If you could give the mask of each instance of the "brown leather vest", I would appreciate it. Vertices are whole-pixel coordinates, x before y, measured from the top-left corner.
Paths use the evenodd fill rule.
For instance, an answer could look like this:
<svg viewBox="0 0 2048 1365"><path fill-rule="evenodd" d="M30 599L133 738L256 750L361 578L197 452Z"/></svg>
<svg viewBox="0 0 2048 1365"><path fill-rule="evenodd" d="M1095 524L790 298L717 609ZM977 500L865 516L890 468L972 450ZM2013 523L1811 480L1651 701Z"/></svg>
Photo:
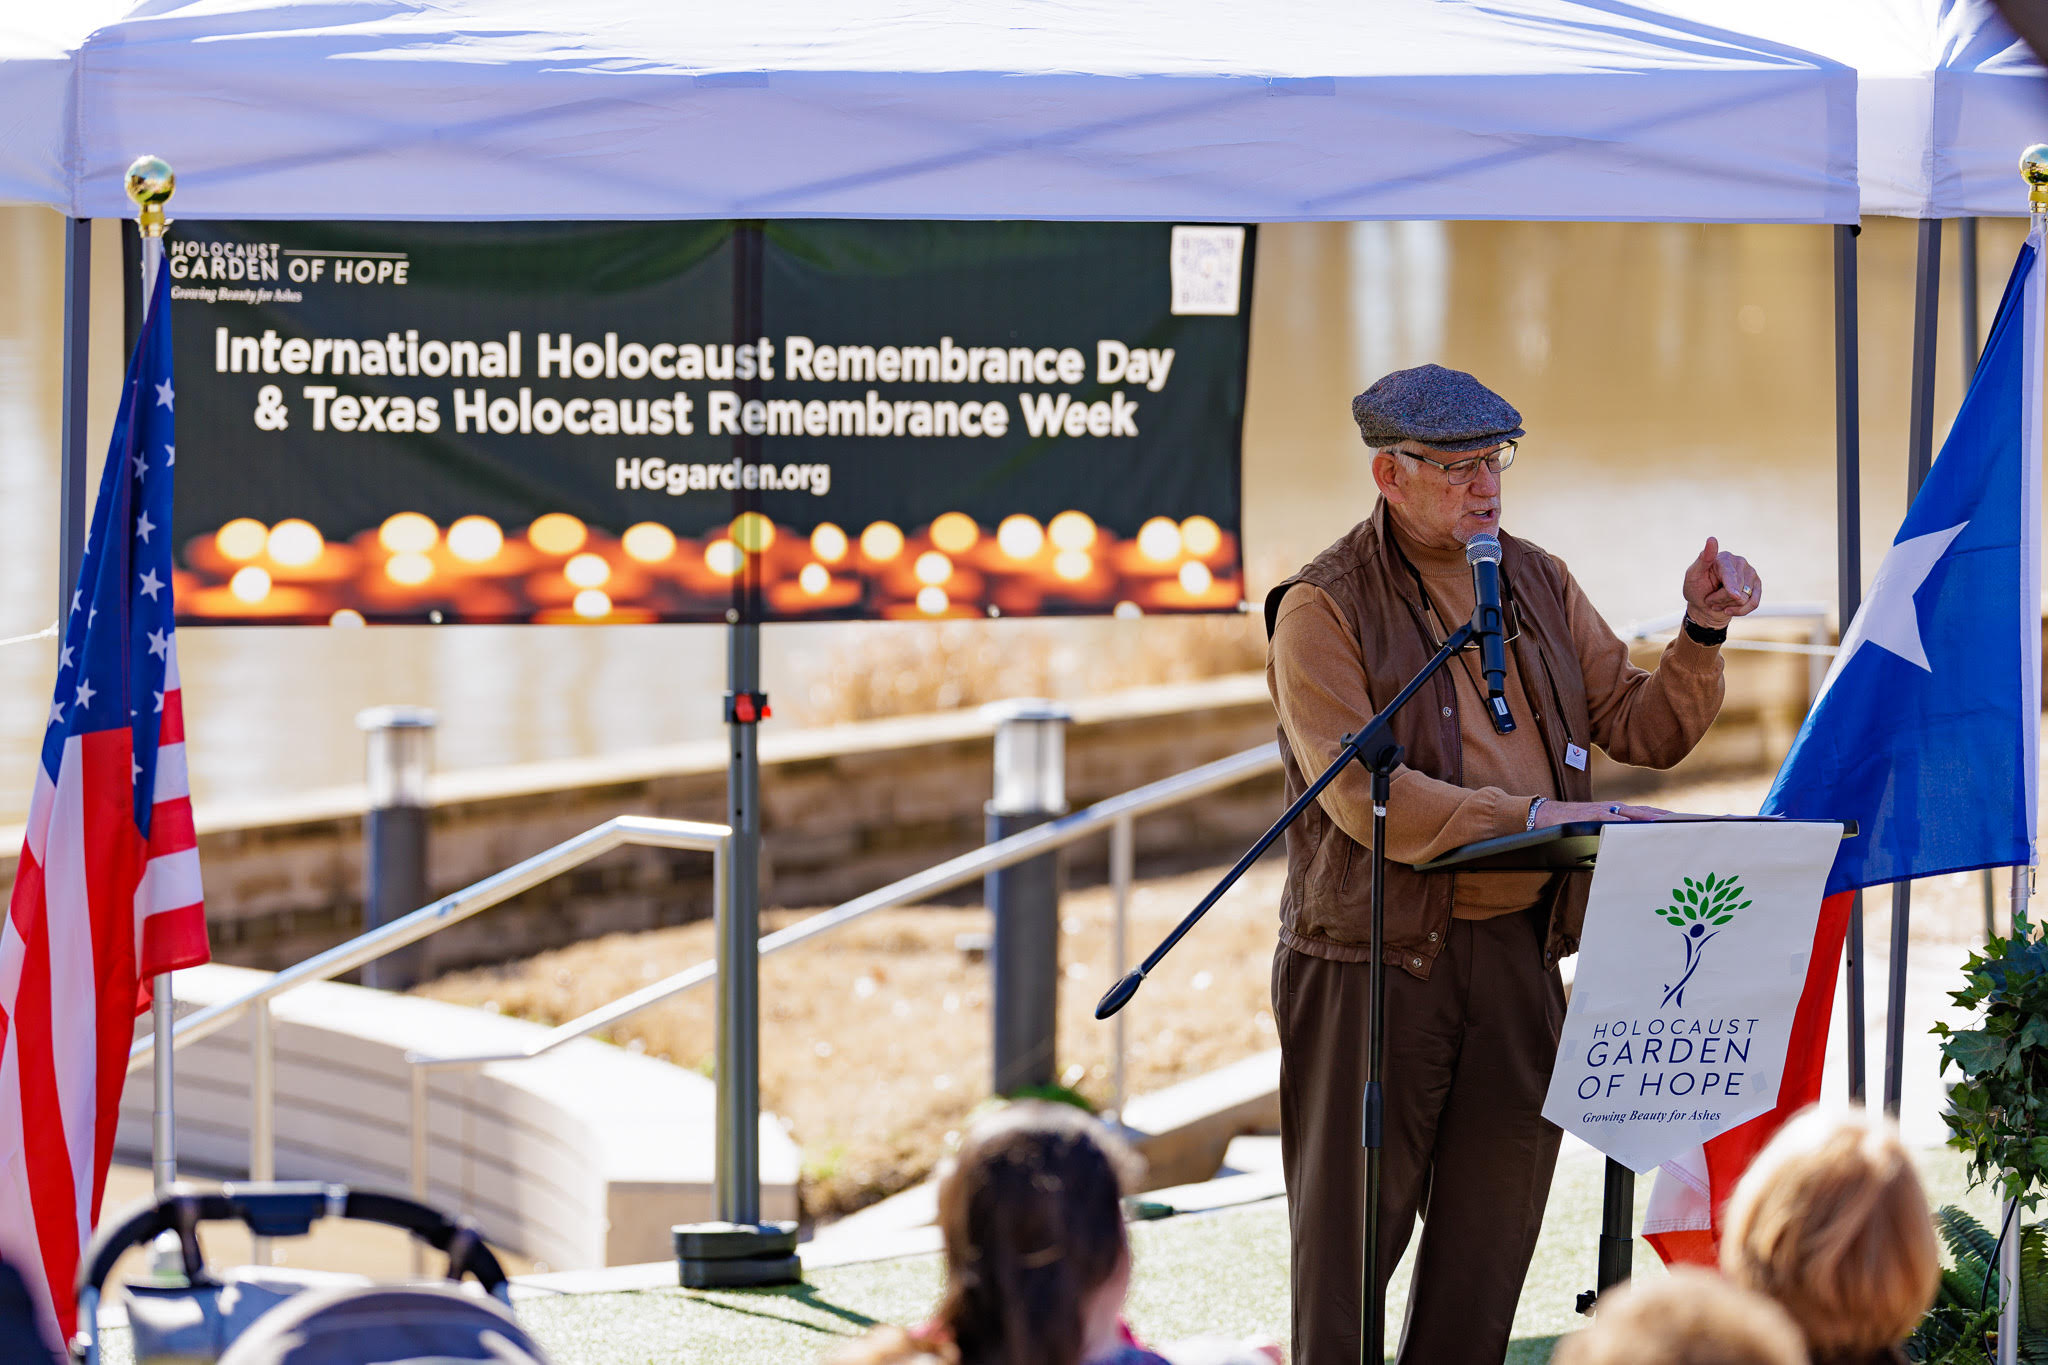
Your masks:
<svg viewBox="0 0 2048 1365"><path fill-rule="evenodd" d="M1373 704L1384 705L1426 665L1436 648L1421 584L1390 537L1384 500L1369 517L1265 597L1265 617L1269 640L1284 593L1299 582L1314 585L1329 594L1360 642ZM1538 725L1561 800L1591 800L1590 773L1563 763L1567 741L1591 749L1591 719L1566 607L1566 570L1530 542L1502 533L1504 594L1519 613L1522 631L1512 647L1534 715L1520 720ZM1282 941L1300 952L1341 961L1369 960L1371 851L1351 838L1313 802L1287 831L1288 872L1280 910ZM1426 875L1390 860L1385 867L1385 961L1426 979L1447 937L1454 896L1454 875ZM1464 782L1457 691L1451 670L1443 669L1396 716L1391 727L1409 767L1455 784ZM1547 893L1546 964L1577 950L1591 875L1573 874L1554 878ZM1280 736L1286 798L1291 805L1318 774L1300 769L1283 730Z"/></svg>

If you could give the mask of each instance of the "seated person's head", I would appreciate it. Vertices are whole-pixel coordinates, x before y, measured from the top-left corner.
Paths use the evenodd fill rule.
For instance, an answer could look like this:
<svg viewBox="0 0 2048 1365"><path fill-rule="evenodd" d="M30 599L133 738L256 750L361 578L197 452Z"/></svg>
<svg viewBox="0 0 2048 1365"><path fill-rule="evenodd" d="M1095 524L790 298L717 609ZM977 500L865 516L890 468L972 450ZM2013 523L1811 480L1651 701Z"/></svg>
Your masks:
<svg viewBox="0 0 2048 1365"><path fill-rule="evenodd" d="M1098 1122L1072 1106L1027 1100L1008 1105L971 1126L958 1153L941 1167L937 1209L945 1247L946 1284L930 1341L889 1328L836 1359L843 1361L906 1361L932 1355L970 1365L1080 1365L1086 1343L1114 1331L1131 1270L1120 1205L1126 1179L1136 1171L1137 1159Z"/></svg>
<svg viewBox="0 0 2048 1365"><path fill-rule="evenodd" d="M1786 1313L1770 1301L1705 1270L1680 1265L1667 1276L1640 1279L1603 1293L1591 1326L1563 1339L1554 1358L1556 1365L1808 1365L1798 1330Z"/></svg>
<svg viewBox="0 0 2048 1365"><path fill-rule="evenodd" d="M1792 1120L1760 1153L1730 1199L1724 1217L1720 1265L1732 1280L1777 1300L1798 1323L1816 1363L1881 1358L1908 1336L1935 1298L1940 1270L1936 1240L1924 1191L1893 1126L1858 1110L1841 1115L1809 1110Z"/></svg>

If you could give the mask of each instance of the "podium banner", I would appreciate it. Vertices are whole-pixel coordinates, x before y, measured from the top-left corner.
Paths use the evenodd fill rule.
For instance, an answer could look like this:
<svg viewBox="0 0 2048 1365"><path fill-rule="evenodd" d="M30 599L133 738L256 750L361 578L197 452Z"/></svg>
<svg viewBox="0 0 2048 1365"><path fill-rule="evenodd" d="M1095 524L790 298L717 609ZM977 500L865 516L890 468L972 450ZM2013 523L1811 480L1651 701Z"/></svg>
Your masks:
<svg viewBox="0 0 2048 1365"><path fill-rule="evenodd" d="M1804 985L1826 876L1837 854L1842 827L1835 823L1759 821L1607 825L1602 834L1573 993L1543 1115L1636 1172L1645 1172L1776 1106L1795 1010Z"/></svg>

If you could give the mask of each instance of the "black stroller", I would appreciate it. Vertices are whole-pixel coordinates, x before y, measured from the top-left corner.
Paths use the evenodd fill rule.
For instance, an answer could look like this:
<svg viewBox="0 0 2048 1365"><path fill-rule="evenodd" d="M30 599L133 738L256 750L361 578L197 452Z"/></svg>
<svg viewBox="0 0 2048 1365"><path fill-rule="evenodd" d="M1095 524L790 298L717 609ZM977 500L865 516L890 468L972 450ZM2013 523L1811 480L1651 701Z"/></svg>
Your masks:
<svg viewBox="0 0 2048 1365"><path fill-rule="evenodd" d="M78 1284L79 1329L71 1354L84 1365L100 1365L98 1316L106 1280L122 1253L168 1232L177 1236L184 1273L172 1284L131 1283L121 1289L130 1322L136 1365L198 1365L395 1365L399 1362L502 1362L506 1365L546 1365L546 1354L521 1330L509 1308L509 1281L496 1257L468 1221L455 1221L409 1198L308 1182L223 1186L218 1193L179 1190L99 1229L80 1269ZM447 1283L374 1284L352 1277L247 1267L216 1276L206 1267L196 1231L202 1222L240 1221L257 1237L303 1236L323 1216L395 1225L448 1257ZM466 1273L474 1276L484 1294L457 1286Z"/></svg>

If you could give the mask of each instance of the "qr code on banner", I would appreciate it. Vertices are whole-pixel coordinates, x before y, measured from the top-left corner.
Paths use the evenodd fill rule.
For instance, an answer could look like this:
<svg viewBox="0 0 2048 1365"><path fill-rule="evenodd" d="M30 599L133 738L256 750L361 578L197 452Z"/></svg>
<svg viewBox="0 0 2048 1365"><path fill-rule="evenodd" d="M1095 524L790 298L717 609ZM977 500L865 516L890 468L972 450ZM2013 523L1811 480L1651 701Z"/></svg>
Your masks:
<svg viewBox="0 0 2048 1365"><path fill-rule="evenodd" d="M1170 252L1173 314L1214 315L1236 315L1240 308L1242 259L1246 230L1241 226L1176 226L1172 230Z"/></svg>

